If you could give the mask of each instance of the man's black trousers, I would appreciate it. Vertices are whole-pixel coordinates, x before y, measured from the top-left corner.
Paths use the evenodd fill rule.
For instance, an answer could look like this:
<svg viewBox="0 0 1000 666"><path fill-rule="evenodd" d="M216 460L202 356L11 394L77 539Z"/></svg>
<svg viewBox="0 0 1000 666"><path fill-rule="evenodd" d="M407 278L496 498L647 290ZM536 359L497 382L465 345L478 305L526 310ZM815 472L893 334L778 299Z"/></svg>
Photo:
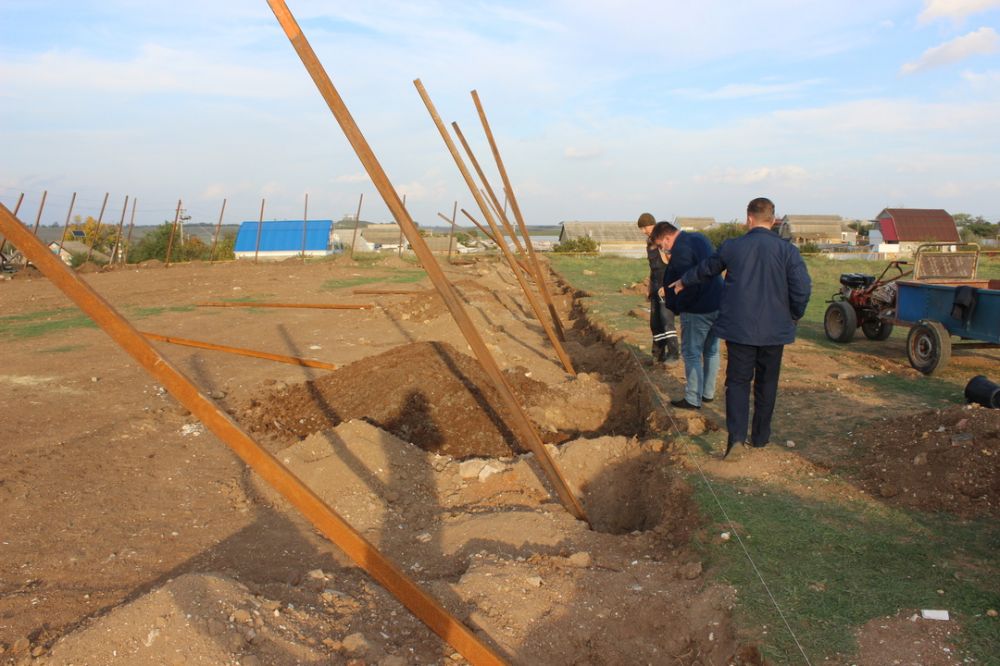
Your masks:
<svg viewBox="0 0 1000 666"><path fill-rule="evenodd" d="M726 398L726 417L729 442L735 444L746 442L749 422L751 383L753 388L754 406L750 442L753 446L762 447L769 442L771 435L771 422L776 400L781 362L783 353L783 345L765 346L754 346L727 341Z"/></svg>

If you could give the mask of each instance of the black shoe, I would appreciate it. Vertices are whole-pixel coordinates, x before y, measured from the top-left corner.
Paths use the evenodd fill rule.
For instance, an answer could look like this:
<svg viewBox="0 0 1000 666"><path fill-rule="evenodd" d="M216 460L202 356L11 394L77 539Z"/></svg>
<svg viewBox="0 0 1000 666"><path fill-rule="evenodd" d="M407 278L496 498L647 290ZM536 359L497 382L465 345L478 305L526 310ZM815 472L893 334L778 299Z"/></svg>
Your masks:
<svg viewBox="0 0 1000 666"><path fill-rule="evenodd" d="M731 441L727 441L727 446L725 452L722 457L724 459L729 455L732 450L736 445L736 442ZM741 443L745 446L746 442Z"/></svg>
<svg viewBox="0 0 1000 666"><path fill-rule="evenodd" d="M664 346L658 343L654 343L653 350L652 352L654 361L660 363L664 362L666 350Z"/></svg>
<svg viewBox="0 0 1000 666"><path fill-rule="evenodd" d="M714 401L714 398L708 398L703 396L702 399L702 403L710 403Z"/></svg>
<svg viewBox="0 0 1000 666"><path fill-rule="evenodd" d="M663 362L669 364L673 364L678 362L680 358L679 353L675 352L669 352L663 357Z"/></svg>
<svg viewBox="0 0 1000 666"><path fill-rule="evenodd" d="M698 405L694 405L688 402L686 398L682 398L678 400L672 400L670 405L680 409L699 410L702 408Z"/></svg>

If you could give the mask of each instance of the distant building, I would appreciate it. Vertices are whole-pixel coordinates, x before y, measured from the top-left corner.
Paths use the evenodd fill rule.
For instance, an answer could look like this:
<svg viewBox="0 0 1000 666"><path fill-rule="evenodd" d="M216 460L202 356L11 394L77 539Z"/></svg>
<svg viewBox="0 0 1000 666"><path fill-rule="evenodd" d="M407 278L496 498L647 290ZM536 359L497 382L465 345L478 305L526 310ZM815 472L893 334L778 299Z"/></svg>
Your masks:
<svg viewBox="0 0 1000 666"><path fill-rule="evenodd" d="M310 256L325 256L341 251L341 247L334 241L332 220L283 220L279 221L266 221L261 225L256 221L241 222L235 243L234 252L236 259L252 259L256 256L264 260L278 260L301 255Z"/></svg>
<svg viewBox="0 0 1000 666"><path fill-rule="evenodd" d="M371 244L375 249L388 250L398 250L401 238L405 250L408 246L408 242L404 235L402 235L400 227L394 223L386 224L371 224L366 227L359 229L359 233L367 243Z"/></svg>
<svg viewBox="0 0 1000 666"><path fill-rule="evenodd" d="M853 242L856 237L856 233L848 228L845 233L847 222L840 215L785 215L773 225L772 229L782 237L791 241L797 245L808 243L823 244L839 244Z"/></svg>
<svg viewBox="0 0 1000 666"><path fill-rule="evenodd" d="M716 221L714 217L695 217L677 216L673 222L673 226L684 231L696 231L700 232L715 225Z"/></svg>
<svg viewBox="0 0 1000 666"><path fill-rule="evenodd" d="M951 215L942 209L924 209L886 208L875 218L876 228L881 234L882 243L878 251L883 252L908 254L914 252L919 245L930 242L959 243L961 239L955 222Z"/></svg>
<svg viewBox="0 0 1000 666"><path fill-rule="evenodd" d="M559 238L559 242L585 237L591 238L598 244L598 253L632 257L645 257L647 239L634 221L624 222L620 221L602 222L564 221Z"/></svg>
<svg viewBox="0 0 1000 666"><path fill-rule="evenodd" d="M90 251L91 260L95 263L102 264L110 263L110 257L105 253L95 250L91 251L86 243L73 240L68 240L63 242L61 248L59 241L53 241L48 244L49 249L68 265L72 264L73 255L81 255L86 257Z"/></svg>

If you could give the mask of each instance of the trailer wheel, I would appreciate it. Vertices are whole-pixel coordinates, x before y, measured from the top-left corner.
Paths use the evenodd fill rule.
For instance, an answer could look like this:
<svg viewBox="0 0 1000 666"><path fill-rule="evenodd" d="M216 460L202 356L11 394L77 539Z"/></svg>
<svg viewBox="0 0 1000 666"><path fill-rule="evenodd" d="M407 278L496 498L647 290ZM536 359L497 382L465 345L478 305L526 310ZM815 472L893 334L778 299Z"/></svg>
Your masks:
<svg viewBox="0 0 1000 666"><path fill-rule="evenodd" d="M911 328L907 340L907 354L912 367L927 375L931 374L937 369L944 366L949 362L951 354L951 344L950 335L943 325L935 321L923 321Z"/></svg>
<svg viewBox="0 0 1000 666"><path fill-rule="evenodd" d="M862 331L867 338L874 341L883 341L889 338L894 328L892 322L881 319L872 319L863 322L861 325Z"/></svg>
<svg viewBox="0 0 1000 666"><path fill-rule="evenodd" d="M829 305L824 316L824 330L827 337L832 341L842 343L850 342L854 337L857 327L857 316L854 309L849 303L842 301L835 301Z"/></svg>

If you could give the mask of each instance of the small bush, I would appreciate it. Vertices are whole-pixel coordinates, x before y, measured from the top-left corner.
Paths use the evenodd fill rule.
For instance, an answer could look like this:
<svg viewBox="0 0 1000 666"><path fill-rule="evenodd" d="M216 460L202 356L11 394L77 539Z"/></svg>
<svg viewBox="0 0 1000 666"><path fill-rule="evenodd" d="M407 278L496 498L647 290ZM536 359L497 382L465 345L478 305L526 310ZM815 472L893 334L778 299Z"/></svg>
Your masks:
<svg viewBox="0 0 1000 666"><path fill-rule="evenodd" d="M587 237L578 237L580 238L566 240L556 245L553 249L554 252L569 253L590 253L597 252L598 248L598 244L593 238Z"/></svg>

